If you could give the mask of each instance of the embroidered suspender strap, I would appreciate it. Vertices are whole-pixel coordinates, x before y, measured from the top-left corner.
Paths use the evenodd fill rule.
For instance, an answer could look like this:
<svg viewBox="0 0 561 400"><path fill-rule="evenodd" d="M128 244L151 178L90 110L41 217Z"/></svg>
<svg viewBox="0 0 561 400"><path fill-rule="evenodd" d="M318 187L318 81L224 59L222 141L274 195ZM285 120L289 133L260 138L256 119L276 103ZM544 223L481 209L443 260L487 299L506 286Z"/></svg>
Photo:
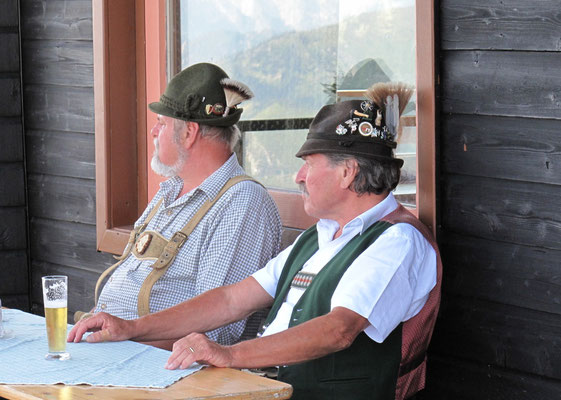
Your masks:
<svg viewBox="0 0 561 400"><path fill-rule="evenodd" d="M191 233L206 214L221 197L226 191L236 184L243 181L252 181L261 184L252 178L246 175L240 175L232 178L226 182L214 199L206 201L181 231L176 232L169 241L157 260L152 266L152 270L143 283L139 292L137 308L139 317L150 313L149 304L151 290L157 280L164 275L172 263L181 247L188 238Z"/></svg>
<svg viewBox="0 0 561 400"><path fill-rule="evenodd" d="M110 273L112 273L130 254L139 233L143 231L154 216L157 212L159 208L163 201L162 197L156 204L148 215L143 224L136 228L131 231L127 245L124 250L122 255L119 257L114 257L119 261L106 269L99 277L96 283L94 294L94 303L97 307L99 289L102 283Z"/></svg>

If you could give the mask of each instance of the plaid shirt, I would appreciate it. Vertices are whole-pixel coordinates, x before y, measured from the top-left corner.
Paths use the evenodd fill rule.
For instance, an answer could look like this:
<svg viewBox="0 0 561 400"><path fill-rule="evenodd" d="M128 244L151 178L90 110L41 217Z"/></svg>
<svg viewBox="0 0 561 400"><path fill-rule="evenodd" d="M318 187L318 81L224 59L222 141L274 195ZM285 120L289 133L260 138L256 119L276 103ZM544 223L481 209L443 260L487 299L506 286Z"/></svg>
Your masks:
<svg viewBox="0 0 561 400"><path fill-rule="evenodd" d="M150 311L155 312L168 308L211 289L243 280L262 267L280 250L281 223L276 205L264 188L254 182L244 181L233 186L217 201L200 222L180 249L176 258L164 275L154 284L150 299ZM158 232L168 239L184 227L206 200L214 198L228 179L244 173L233 154L228 161L210 176L198 187L177 199L183 185L182 178L174 177L160 184L159 190L135 225L141 224L162 196L165 201L145 229ZM153 260L138 260L132 253L115 271L102 290L95 312L104 311L125 319L138 318L137 309L138 293L145 279L152 270ZM239 340L246 324L245 320L206 333L209 338L222 344L232 344Z"/></svg>

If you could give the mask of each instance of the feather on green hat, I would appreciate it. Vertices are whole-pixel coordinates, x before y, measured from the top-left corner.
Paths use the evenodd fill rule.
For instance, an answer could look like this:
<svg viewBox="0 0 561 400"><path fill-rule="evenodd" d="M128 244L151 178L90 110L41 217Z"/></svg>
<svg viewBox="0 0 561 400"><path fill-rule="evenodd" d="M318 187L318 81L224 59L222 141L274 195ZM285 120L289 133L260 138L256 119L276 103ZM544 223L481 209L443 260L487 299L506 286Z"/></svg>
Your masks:
<svg viewBox="0 0 561 400"><path fill-rule="evenodd" d="M250 99L253 95L250 89L242 83L233 80L218 66L208 63L199 63L186 68L173 77L168 84L165 91L161 96L159 101L148 104L150 110L156 113L181 120L195 122L206 125L227 127L236 124L239 120L243 111L238 105L244 100Z"/></svg>

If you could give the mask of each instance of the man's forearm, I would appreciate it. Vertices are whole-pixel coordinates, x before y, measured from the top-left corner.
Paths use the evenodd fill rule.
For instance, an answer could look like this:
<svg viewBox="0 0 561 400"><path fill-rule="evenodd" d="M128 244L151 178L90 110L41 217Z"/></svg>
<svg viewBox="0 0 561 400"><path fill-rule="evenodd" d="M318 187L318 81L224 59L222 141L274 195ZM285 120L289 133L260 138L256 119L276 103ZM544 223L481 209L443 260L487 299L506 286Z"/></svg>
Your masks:
<svg viewBox="0 0 561 400"><path fill-rule="evenodd" d="M204 293L194 298L157 313L147 315L131 322L132 326L132 339L139 341L178 339L192 332L204 333L244 318L272 303L272 299L251 276L236 284L217 288Z"/></svg>
<svg viewBox="0 0 561 400"><path fill-rule="evenodd" d="M233 360L231 366L238 368L255 368L293 364L321 357L334 352L342 350L350 346L358 334L368 326L368 320L347 309L337 308L330 313L324 316L316 318L277 334L239 343L231 347Z"/></svg>

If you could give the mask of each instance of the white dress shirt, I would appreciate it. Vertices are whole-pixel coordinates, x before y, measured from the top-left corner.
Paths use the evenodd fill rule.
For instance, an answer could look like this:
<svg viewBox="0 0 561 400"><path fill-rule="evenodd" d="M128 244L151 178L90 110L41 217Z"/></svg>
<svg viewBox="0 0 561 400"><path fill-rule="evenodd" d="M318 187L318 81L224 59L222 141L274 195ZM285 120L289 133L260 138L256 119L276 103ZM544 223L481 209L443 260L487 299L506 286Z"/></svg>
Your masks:
<svg viewBox="0 0 561 400"><path fill-rule="evenodd" d="M410 319L420 311L436 283L436 253L430 244L419 231L409 224L399 223L388 228L375 242L356 258L342 277L331 298L331 310L336 307L345 307L368 319L370 324L364 331L370 338L380 343L403 321ZM319 250L303 265L302 272L318 273L353 237L364 232L372 225L396 209L398 204L391 193L383 201L352 220L344 226L341 236L333 239L340 226L333 220L322 219L317 224ZM287 248L260 270L252 275L270 295L274 297L281 272L294 244ZM265 330L264 335L270 335L287 329L294 306L306 289L291 287L274 321Z"/></svg>

